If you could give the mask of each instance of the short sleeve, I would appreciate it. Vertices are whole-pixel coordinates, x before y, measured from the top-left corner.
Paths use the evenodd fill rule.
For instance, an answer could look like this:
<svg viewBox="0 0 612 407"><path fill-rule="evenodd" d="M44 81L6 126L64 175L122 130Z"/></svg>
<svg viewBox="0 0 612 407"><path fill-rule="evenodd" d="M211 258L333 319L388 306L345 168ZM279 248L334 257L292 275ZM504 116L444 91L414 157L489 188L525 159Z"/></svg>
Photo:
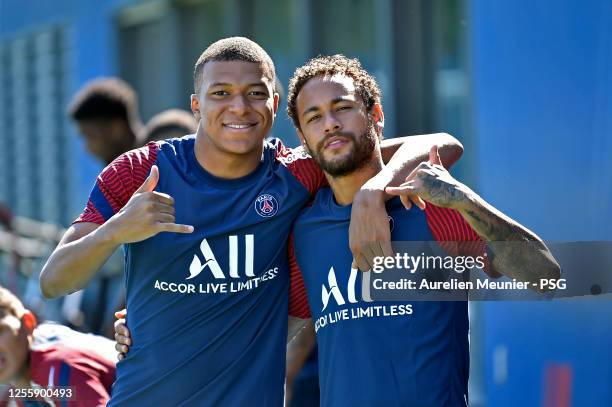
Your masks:
<svg viewBox="0 0 612 407"><path fill-rule="evenodd" d="M85 208L81 214L73 223L84 222L91 222L99 224L103 224L126 204L133 194L142 184L148 175L152 166L156 162L159 145L153 142L141 148L129 151L119 156L104 169L97 178Z"/></svg>
<svg viewBox="0 0 612 407"><path fill-rule="evenodd" d="M428 225L434 237L447 252L455 256L459 255L484 256L485 260L485 272L492 277L498 277L501 275L491 269L486 252L487 252L487 244L473 229L458 211L452 209L440 207L428 203L425 210Z"/></svg>
<svg viewBox="0 0 612 407"><path fill-rule="evenodd" d="M289 316L305 319L311 318L311 315L306 291L301 271L300 269L295 255L293 234L289 239L288 250L290 273L289 311Z"/></svg>

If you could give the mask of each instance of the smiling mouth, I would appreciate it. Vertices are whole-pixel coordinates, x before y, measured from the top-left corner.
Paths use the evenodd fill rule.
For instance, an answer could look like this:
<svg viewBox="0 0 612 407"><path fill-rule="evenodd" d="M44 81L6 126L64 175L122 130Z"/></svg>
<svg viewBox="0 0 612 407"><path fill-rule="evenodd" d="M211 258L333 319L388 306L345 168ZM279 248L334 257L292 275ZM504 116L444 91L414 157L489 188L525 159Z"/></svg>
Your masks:
<svg viewBox="0 0 612 407"><path fill-rule="evenodd" d="M224 123L223 126L230 129L237 130L241 130L250 128L254 127L258 123Z"/></svg>

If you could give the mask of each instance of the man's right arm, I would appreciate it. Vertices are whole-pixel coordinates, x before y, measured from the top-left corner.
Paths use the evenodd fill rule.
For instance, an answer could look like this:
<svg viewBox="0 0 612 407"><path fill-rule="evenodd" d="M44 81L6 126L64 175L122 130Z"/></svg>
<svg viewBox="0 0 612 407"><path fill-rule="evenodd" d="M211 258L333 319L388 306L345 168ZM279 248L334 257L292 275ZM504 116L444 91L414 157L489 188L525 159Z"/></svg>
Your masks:
<svg viewBox="0 0 612 407"><path fill-rule="evenodd" d="M117 248L118 246L111 238L108 228L91 222L73 224L65 233L62 239L45 264L40 274L40 286L43 295L48 298L57 297L83 288Z"/></svg>
<svg viewBox="0 0 612 407"><path fill-rule="evenodd" d="M61 296L82 288L88 283L112 253L122 244L137 242L147 239L161 232L192 233L193 226L175 224L174 200L169 195L154 191L159 179L159 169L154 164L148 177L136 191L122 208L102 225L88 222L74 224L69 228L41 271L40 284L43 295L48 298Z"/></svg>

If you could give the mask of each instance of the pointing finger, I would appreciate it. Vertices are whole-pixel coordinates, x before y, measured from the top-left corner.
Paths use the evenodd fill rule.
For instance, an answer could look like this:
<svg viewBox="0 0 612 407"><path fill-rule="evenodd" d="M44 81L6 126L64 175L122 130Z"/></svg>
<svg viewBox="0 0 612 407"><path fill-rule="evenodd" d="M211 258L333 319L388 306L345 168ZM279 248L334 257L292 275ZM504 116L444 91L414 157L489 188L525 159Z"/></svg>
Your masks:
<svg viewBox="0 0 612 407"><path fill-rule="evenodd" d="M194 231L194 227L190 225L170 223L158 223L160 232L169 232L187 234L191 233Z"/></svg>
<svg viewBox="0 0 612 407"><path fill-rule="evenodd" d="M415 187L414 187L410 185L402 185L404 186L394 187L387 187L385 188L385 192L390 195L404 195L412 193L414 193Z"/></svg>

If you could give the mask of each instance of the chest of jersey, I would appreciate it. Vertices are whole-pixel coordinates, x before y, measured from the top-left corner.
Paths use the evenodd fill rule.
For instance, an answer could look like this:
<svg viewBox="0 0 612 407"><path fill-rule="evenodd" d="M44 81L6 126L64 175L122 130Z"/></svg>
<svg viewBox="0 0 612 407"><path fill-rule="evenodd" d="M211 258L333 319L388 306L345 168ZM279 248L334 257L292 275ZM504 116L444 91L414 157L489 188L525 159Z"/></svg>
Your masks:
<svg viewBox="0 0 612 407"><path fill-rule="evenodd" d="M374 298L370 289L375 273L364 273L351 268L352 256L349 248L348 235L350 208L329 207L332 197L318 196L314 206L306 210L298 220L294 229L295 251L305 284L319 347L320 379L322 405L361 405L416 406L461 405L467 388L467 303L425 301L381 301ZM428 226L426 213L415 208L407 212L397 201L387 205L392 231L392 240L410 242L415 253L427 252L434 238Z"/></svg>
<svg viewBox="0 0 612 407"><path fill-rule="evenodd" d="M372 273L363 273L351 267L352 255L349 249L348 232L350 218L350 208L334 207L331 213L326 210L316 214L316 208L307 209L308 216L299 218L294 231L296 255L308 293L312 316L316 320L326 314L320 325L344 319L352 319L362 316L369 316L381 314L403 314L410 311L401 306L399 310L394 306L391 310L381 309L368 309L364 312L361 308L375 302L376 297L371 289L372 279L378 274ZM400 205L394 203L389 205L388 210L393 242L410 241L410 248L415 252L421 253L429 249L429 243L434 239L427 225L425 213L417 209L407 211Z"/></svg>
<svg viewBox="0 0 612 407"><path fill-rule="evenodd" d="M127 290L138 296L152 292L174 295L202 295L205 302L208 297L252 291L273 280L286 278L286 242L292 221L308 197L308 193L286 169L266 160L260 166L253 174L238 180L219 180L204 172L194 161L193 151L179 155L165 154L161 151L157 163L160 173L160 180L156 190L170 195L175 199L176 223L192 224L196 230L190 234L161 233L145 241L130 245L127 250L128 258Z"/></svg>

